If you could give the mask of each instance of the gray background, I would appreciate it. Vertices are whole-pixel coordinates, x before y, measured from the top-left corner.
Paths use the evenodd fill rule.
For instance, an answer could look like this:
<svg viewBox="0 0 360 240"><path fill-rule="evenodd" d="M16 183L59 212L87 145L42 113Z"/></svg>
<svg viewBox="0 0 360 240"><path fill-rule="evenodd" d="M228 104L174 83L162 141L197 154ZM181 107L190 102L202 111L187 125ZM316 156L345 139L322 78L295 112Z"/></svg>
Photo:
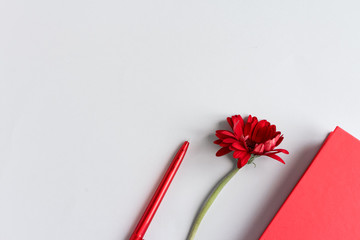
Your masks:
<svg viewBox="0 0 360 240"><path fill-rule="evenodd" d="M197 235L198 239L215 240L251 240L259 237L318 150L328 133L338 125L359 138L360 37L359 24L359 1L327 1L323 0L283 1L87 1L4 0L0 5L0 240L125 240L129 236L160 179L177 149L184 140L190 140L189 151L146 235L147 240L184 240L201 203L218 180L231 170L233 164L229 157L214 157L218 147L213 144L215 130L226 127L224 119L233 114L252 114L275 124L286 135L281 147L290 150L290 155L283 155L285 166L269 158L256 159L257 167L249 166L244 168L229 182L204 219Z"/></svg>

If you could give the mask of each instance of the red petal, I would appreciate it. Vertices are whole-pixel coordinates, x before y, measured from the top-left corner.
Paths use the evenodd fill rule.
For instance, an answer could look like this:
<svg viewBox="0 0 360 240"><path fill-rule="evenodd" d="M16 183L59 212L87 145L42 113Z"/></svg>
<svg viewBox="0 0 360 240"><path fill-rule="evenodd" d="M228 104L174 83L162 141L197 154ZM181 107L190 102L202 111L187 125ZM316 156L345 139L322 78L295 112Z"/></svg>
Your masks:
<svg viewBox="0 0 360 240"><path fill-rule="evenodd" d="M233 154L233 157L237 159L239 158L243 158L244 156L245 155L249 153L246 151L239 150L235 150Z"/></svg>
<svg viewBox="0 0 360 240"><path fill-rule="evenodd" d="M277 152L275 153L280 153L280 152L285 154L289 154L289 152L287 150L283 149L274 149L272 150Z"/></svg>
<svg viewBox="0 0 360 240"><path fill-rule="evenodd" d="M227 117L227 121L229 124L232 129L234 125L232 119L233 118Z"/></svg>
<svg viewBox="0 0 360 240"><path fill-rule="evenodd" d="M255 142L259 143L263 142L263 139L266 133L267 129L267 124L269 124L266 120L262 120L258 122L255 127L252 134L251 140Z"/></svg>
<svg viewBox="0 0 360 240"><path fill-rule="evenodd" d="M286 163L278 156L274 154L270 154L268 155L267 156L272 158L284 164Z"/></svg>
<svg viewBox="0 0 360 240"><path fill-rule="evenodd" d="M265 147L263 143L256 145L253 151L252 151L253 153L258 155L262 155L264 152Z"/></svg>
<svg viewBox="0 0 360 240"><path fill-rule="evenodd" d="M276 142L274 143L278 142L279 138L280 140L281 135L280 134L276 134L278 135L274 135L276 136L272 139Z"/></svg>
<svg viewBox="0 0 360 240"><path fill-rule="evenodd" d="M250 115L249 115L246 123L244 127L244 136L248 136L250 131L250 124L252 120L252 116Z"/></svg>
<svg viewBox="0 0 360 240"><path fill-rule="evenodd" d="M271 140L267 140L264 144L265 148L264 151L266 152L270 151L275 148L275 140L273 139L269 139Z"/></svg>
<svg viewBox="0 0 360 240"><path fill-rule="evenodd" d="M277 146L282 142L284 138L282 134L277 141L276 143L276 147Z"/></svg>
<svg viewBox="0 0 360 240"><path fill-rule="evenodd" d="M232 138L227 138L222 141L225 143L231 144L237 141L236 139Z"/></svg>
<svg viewBox="0 0 360 240"><path fill-rule="evenodd" d="M226 143L226 141L224 140L228 140L227 139L221 140L223 139L218 139L219 140L215 140L213 143L218 145L222 147L227 147L231 146L231 143ZM235 138L234 141L236 141Z"/></svg>
<svg viewBox="0 0 360 240"><path fill-rule="evenodd" d="M239 115L233 115L232 117L228 117L227 120L227 121L232 129L234 129L234 125L238 122L240 121L242 124L243 127L243 120L241 116Z"/></svg>
<svg viewBox="0 0 360 240"><path fill-rule="evenodd" d="M233 117L232 115L232 120L235 126L236 121L237 122L239 122L241 127L243 128L244 127L244 123L243 118L239 115L234 115Z"/></svg>
<svg viewBox="0 0 360 240"><path fill-rule="evenodd" d="M249 115L247 123L245 124L244 131L244 136L250 136L250 138L251 138L253 131L255 127L258 122L257 118L255 117L251 117L253 116Z"/></svg>
<svg viewBox="0 0 360 240"><path fill-rule="evenodd" d="M232 144L228 144L223 142L220 144L219 145L219 146L224 147L230 147L231 145Z"/></svg>
<svg viewBox="0 0 360 240"><path fill-rule="evenodd" d="M274 125L270 125L267 129L267 131L265 137L265 141L273 138L276 131L276 126Z"/></svg>
<svg viewBox="0 0 360 240"><path fill-rule="evenodd" d="M239 140L242 135L243 137L243 127L240 121L237 121L234 125L234 130L233 128L235 135L236 135Z"/></svg>
<svg viewBox="0 0 360 240"><path fill-rule="evenodd" d="M217 130L215 135L219 138L221 139L230 138L228 137L235 138L236 138L234 134L232 132L225 130Z"/></svg>
<svg viewBox="0 0 360 240"><path fill-rule="evenodd" d="M227 147L232 151L237 151L239 150L234 148L231 146Z"/></svg>
<svg viewBox="0 0 360 240"><path fill-rule="evenodd" d="M234 142L232 145L232 147L238 150L245 151L247 150L246 147L245 147L239 142Z"/></svg>
<svg viewBox="0 0 360 240"><path fill-rule="evenodd" d="M246 165L249 160L251 156L252 155L246 152L244 152L243 156L242 156L238 159L237 166L239 169L244 166Z"/></svg>
<svg viewBox="0 0 360 240"><path fill-rule="evenodd" d="M231 150L229 148L225 147L224 147L220 149L216 152L216 156L219 156L217 157L225 155L231 152Z"/></svg>

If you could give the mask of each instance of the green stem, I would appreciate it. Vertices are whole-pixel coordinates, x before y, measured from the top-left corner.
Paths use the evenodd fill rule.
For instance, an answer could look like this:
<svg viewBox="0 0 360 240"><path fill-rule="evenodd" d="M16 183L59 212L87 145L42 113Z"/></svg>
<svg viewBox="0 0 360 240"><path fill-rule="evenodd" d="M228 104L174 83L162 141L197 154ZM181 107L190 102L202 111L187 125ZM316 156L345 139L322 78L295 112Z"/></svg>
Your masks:
<svg viewBox="0 0 360 240"><path fill-rule="evenodd" d="M197 216L192 226L191 230L187 239L189 240L193 240L201 222L206 213L220 192L223 188L229 181L239 170L236 166L232 171L227 174L218 184L211 194L205 202L201 210Z"/></svg>

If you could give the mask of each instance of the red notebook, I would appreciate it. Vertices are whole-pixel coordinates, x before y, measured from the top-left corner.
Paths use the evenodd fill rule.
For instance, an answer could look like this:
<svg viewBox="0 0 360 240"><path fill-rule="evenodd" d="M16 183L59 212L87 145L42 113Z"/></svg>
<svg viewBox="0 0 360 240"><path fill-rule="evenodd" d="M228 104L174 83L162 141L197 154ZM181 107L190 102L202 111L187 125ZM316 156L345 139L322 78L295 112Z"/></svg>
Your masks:
<svg viewBox="0 0 360 240"><path fill-rule="evenodd" d="M360 141L343 130L338 127L327 137L323 145L306 171L266 229L260 239L265 240L317 240L360 239Z"/></svg>

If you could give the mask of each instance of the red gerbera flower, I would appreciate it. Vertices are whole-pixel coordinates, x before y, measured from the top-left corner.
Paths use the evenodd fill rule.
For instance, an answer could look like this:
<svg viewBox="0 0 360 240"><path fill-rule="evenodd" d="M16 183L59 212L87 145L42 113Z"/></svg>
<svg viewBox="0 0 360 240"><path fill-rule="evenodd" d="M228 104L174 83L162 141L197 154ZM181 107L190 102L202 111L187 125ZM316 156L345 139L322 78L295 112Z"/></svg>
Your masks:
<svg viewBox="0 0 360 240"><path fill-rule="evenodd" d="M282 153L288 154L289 152L284 149L274 149L283 141L283 136L280 131L276 131L276 126L271 124L266 120L259 121L256 117L249 115L246 124L240 115L235 115L226 119L233 131L221 130L216 131L216 135L219 139L213 142L223 147L217 151L216 156L222 156L231 152L233 152L233 158L238 159L237 166L239 169L248 163L251 163L256 156L265 155L286 164L277 154Z"/></svg>

